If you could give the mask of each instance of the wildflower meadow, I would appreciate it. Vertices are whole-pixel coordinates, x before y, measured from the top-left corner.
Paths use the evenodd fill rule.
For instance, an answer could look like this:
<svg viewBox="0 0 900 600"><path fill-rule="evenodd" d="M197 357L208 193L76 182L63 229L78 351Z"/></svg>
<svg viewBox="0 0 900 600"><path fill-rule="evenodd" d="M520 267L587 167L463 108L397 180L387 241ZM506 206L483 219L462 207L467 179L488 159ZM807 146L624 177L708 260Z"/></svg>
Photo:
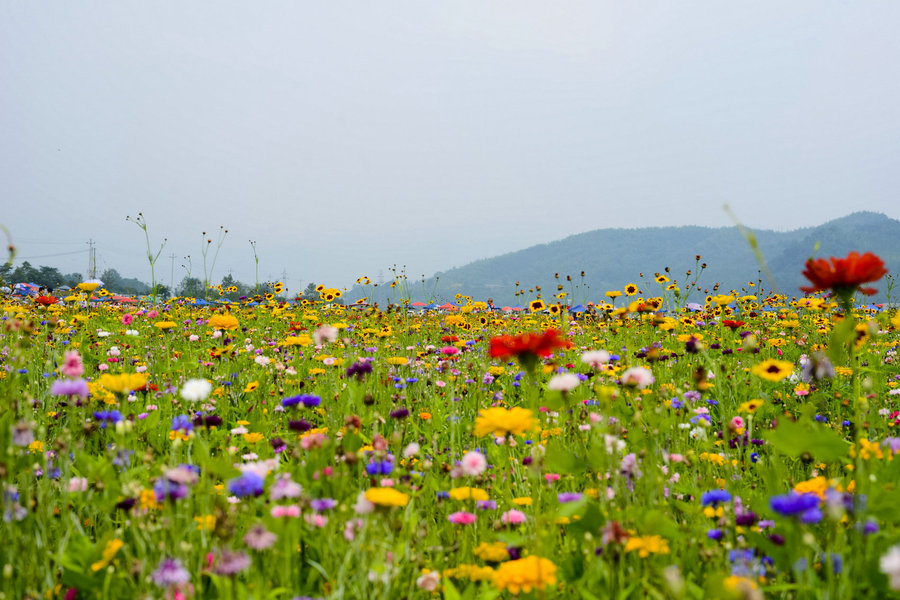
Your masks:
<svg viewBox="0 0 900 600"><path fill-rule="evenodd" d="M868 252L798 263L810 286L782 294L749 283L746 289L707 294L665 272L583 299L561 287L519 311L463 296L439 309L414 308L402 296L390 306L339 305L340 290L319 286L319 301L279 299L277 290L231 302L201 304L190 297L127 304L103 301L103 288L87 281L64 297L0 297L0 482L2 489L0 592L7 599L167 598L358 599L631 598L884 598L900 590L900 433L900 319L890 301L891 279L880 258ZM865 304L873 286L889 293L887 304Z"/></svg>

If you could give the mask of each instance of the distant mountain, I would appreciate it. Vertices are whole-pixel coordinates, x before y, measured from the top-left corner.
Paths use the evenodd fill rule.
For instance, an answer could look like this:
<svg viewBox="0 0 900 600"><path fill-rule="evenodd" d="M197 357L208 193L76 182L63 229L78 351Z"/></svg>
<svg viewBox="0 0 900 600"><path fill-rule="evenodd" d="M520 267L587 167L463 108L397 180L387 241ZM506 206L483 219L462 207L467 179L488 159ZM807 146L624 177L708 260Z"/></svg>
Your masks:
<svg viewBox="0 0 900 600"><path fill-rule="evenodd" d="M628 283L636 283L648 296L661 295L653 274L669 268L668 277L682 285L687 282L686 271L697 273L696 255L707 265L698 283L702 289L695 296L706 296L702 291L720 283L719 291L753 289L748 284L761 282L763 289L772 290L774 285L763 277L754 252L737 227L715 228L687 226L635 229L600 229L476 262L435 274L436 280L410 282L412 301L453 301L457 292L482 300L493 298L496 305L523 304L537 296L536 286L540 286L543 298L553 298L560 283L573 302L600 301L607 290L621 289ZM807 282L802 275L803 265L808 257L845 256L850 250L871 251L882 257L891 273L900 273L900 222L878 213L858 212L818 226L785 232L758 230L752 232L780 291L790 296L801 295L799 287ZM383 286L357 286L345 295L348 302L364 296L381 303L398 299L398 290ZM880 301L886 297L887 280L878 284Z"/></svg>

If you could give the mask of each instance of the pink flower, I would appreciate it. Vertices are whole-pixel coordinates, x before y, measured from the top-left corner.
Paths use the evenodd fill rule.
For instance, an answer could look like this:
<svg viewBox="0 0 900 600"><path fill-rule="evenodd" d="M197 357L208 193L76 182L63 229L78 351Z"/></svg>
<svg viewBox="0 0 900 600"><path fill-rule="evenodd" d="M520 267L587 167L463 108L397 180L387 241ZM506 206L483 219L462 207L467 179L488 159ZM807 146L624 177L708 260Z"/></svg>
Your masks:
<svg viewBox="0 0 900 600"><path fill-rule="evenodd" d="M124 313L121 318L121 321L123 325L128 326L132 324L134 318L132 314L128 313Z"/></svg>
<svg viewBox="0 0 900 600"><path fill-rule="evenodd" d="M64 375L71 378L77 378L84 374L84 366L80 355L77 350L65 352L63 365L60 368L60 372Z"/></svg>
<svg viewBox="0 0 900 600"><path fill-rule="evenodd" d="M99 366L98 364L98 370L103 371L104 371L108 370L108 365L104 364L100 364Z"/></svg>
<svg viewBox="0 0 900 600"><path fill-rule="evenodd" d="M157 310L154 309L149 311L146 314L147 317L151 319L157 317L158 315L159 314Z"/></svg>
<svg viewBox="0 0 900 600"><path fill-rule="evenodd" d="M441 348L440 352L441 354L451 356L457 354L459 351L459 349L453 346L447 346L442 348Z"/></svg>
<svg viewBox="0 0 900 600"><path fill-rule="evenodd" d="M462 459L461 464L462 468L466 475L473 476L481 475L487 467L487 461L483 454L473 451L465 454Z"/></svg>
<svg viewBox="0 0 900 600"><path fill-rule="evenodd" d="M285 505L287 506L276 505L271 508L270 513L273 518L283 518L287 517L296 518L300 516L300 508L296 505Z"/></svg>
<svg viewBox="0 0 900 600"><path fill-rule="evenodd" d="M451 514L448 517L448 519L451 523L463 525L467 525L472 524L476 522L477 518L475 514L463 511L459 511Z"/></svg>
<svg viewBox="0 0 900 600"><path fill-rule="evenodd" d="M307 514L304 518L306 522L319 528L322 528L326 526L328 522L328 518L320 514Z"/></svg>
<svg viewBox="0 0 900 600"><path fill-rule="evenodd" d="M512 509L505 512L501 515L501 522L508 525L516 525L521 524L525 522L527 518L524 512Z"/></svg>

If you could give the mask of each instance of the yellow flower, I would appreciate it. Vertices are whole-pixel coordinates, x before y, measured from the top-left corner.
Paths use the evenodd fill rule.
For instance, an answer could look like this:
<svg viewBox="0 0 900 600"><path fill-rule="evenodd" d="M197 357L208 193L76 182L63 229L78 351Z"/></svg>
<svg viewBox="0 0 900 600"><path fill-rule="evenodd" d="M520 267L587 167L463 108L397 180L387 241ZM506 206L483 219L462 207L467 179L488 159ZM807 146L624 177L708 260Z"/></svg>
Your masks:
<svg viewBox="0 0 900 600"><path fill-rule="evenodd" d="M442 577L453 579L467 579L473 582L484 581L489 581L493 580L494 574L494 570L486 566L480 566L472 564L461 564L454 568L447 569L442 572Z"/></svg>
<svg viewBox="0 0 900 600"><path fill-rule="evenodd" d="M711 298L711 301L716 304L722 306L726 305L735 300L734 296L728 295L716 295Z"/></svg>
<svg viewBox="0 0 900 600"><path fill-rule="evenodd" d="M207 326L210 327L221 330L235 330L239 328L239 323L236 317L229 314L221 314L223 315L215 314L207 321Z"/></svg>
<svg viewBox="0 0 900 600"><path fill-rule="evenodd" d="M139 495L139 503L141 510L148 510L160 508L157 502L155 493L153 489L143 489Z"/></svg>
<svg viewBox="0 0 900 600"><path fill-rule="evenodd" d="M517 497L512 499L513 504L520 506L531 506L533 503L533 499L530 497L524 496L526 497Z"/></svg>
<svg viewBox="0 0 900 600"><path fill-rule="evenodd" d="M35 440L29 444L28 449L30 453L35 454L42 453L44 449L44 442L39 440Z"/></svg>
<svg viewBox="0 0 900 600"><path fill-rule="evenodd" d="M279 344L282 346L306 346L311 344L312 340L310 336L306 335L299 335L297 336L288 336Z"/></svg>
<svg viewBox="0 0 900 600"><path fill-rule="evenodd" d="M468 487L457 487L459 488L454 488L449 491L450 498L456 500L468 500L485 501L489 500L489 495L483 489Z"/></svg>
<svg viewBox="0 0 900 600"><path fill-rule="evenodd" d="M252 381L247 384L244 389L244 393L248 393L256 390L259 386L259 382L257 381Z"/></svg>
<svg viewBox="0 0 900 600"><path fill-rule="evenodd" d="M479 411L479 417L476 418L475 431L476 436L494 435L496 437L504 437L509 434L519 435L525 432L535 430L537 423L530 410L519 407L508 409L500 407L492 407Z"/></svg>
<svg viewBox="0 0 900 600"><path fill-rule="evenodd" d="M633 296L637 294L639 290L637 286L632 283L630 283L625 286L624 291L627 296Z"/></svg>
<svg viewBox="0 0 900 600"><path fill-rule="evenodd" d="M651 536L632 536L627 541L624 549L626 553L629 552L637 551L641 558L645 558L651 554L670 554L667 540L657 535Z"/></svg>
<svg viewBox="0 0 900 600"><path fill-rule="evenodd" d="M828 480L823 476L819 476L809 480L801 482L795 485L794 490L797 494L811 493L816 494L820 499L825 500L825 493L829 486Z"/></svg>
<svg viewBox="0 0 900 600"><path fill-rule="evenodd" d="M103 551L101 560L94 562L91 566L91 570L95 572L100 570L109 565L109 564L125 543L115 538L108 541Z"/></svg>
<svg viewBox="0 0 900 600"><path fill-rule="evenodd" d="M738 408L738 412L743 413L753 413L764 404L764 400L760 399L755 399L742 403Z"/></svg>
<svg viewBox="0 0 900 600"><path fill-rule="evenodd" d="M501 562L505 560L510 556L506 548L506 544L502 542L495 542L491 543L485 542L481 542L473 551L474 555L488 562Z"/></svg>
<svg viewBox="0 0 900 600"><path fill-rule="evenodd" d="M410 497L406 494L389 487L377 487L366 490L365 497L368 501L378 506L395 507L402 507L408 504Z"/></svg>
<svg viewBox="0 0 900 600"><path fill-rule="evenodd" d="M162 330L166 330L174 328L176 325L176 323L172 321L159 321L154 323L154 326Z"/></svg>
<svg viewBox="0 0 900 600"><path fill-rule="evenodd" d="M91 292L97 289L101 285L96 282L82 282L77 285L77 288L83 291Z"/></svg>
<svg viewBox="0 0 900 600"><path fill-rule="evenodd" d="M400 366L408 364L409 360L406 357L396 356L394 357L389 357L386 362L392 365L396 365Z"/></svg>
<svg viewBox="0 0 900 600"><path fill-rule="evenodd" d="M532 555L525 558L503 563L494 571L493 585L500 590L509 590L512 594L517 595L522 592L528 593L535 589L542 590L549 586L555 586L557 581L556 576L557 567L550 560Z"/></svg>
<svg viewBox="0 0 900 600"><path fill-rule="evenodd" d="M98 384L110 392L126 394L127 393L144 387L147 382L147 375L140 373L124 373L119 375L103 374L98 380Z"/></svg>
<svg viewBox="0 0 900 600"><path fill-rule="evenodd" d="M260 433L256 432L251 432L243 435L245 441L250 444L254 444L259 442L264 439L264 435Z"/></svg>
<svg viewBox="0 0 900 600"><path fill-rule="evenodd" d="M489 366L488 371L492 376L496 377L505 374L505 367L501 366Z"/></svg>
<svg viewBox="0 0 900 600"><path fill-rule="evenodd" d="M207 514L208 515L196 516L192 519L197 523L197 530L214 531L217 519L215 515Z"/></svg>
<svg viewBox="0 0 900 600"><path fill-rule="evenodd" d="M794 364L790 362L773 359L768 359L755 365L751 369L752 373L769 381L775 382L779 382L787 377L793 372Z"/></svg>

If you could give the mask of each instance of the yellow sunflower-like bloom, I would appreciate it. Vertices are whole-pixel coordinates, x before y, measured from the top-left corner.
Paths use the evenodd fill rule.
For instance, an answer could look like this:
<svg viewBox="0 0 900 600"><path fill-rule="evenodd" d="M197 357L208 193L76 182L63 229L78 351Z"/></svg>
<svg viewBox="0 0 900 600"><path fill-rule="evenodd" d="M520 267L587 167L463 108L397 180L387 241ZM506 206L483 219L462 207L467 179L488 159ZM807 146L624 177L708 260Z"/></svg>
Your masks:
<svg viewBox="0 0 900 600"><path fill-rule="evenodd" d="M208 321L207 325L210 327L221 330L235 330L239 328L239 323L236 317L229 314L217 315L212 316Z"/></svg>
<svg viewBox="0 0 900 600"><path fill-rule="evenodd" d="M468 500L485 501L489 500L489 494L484 490L479 488L465 487L458 487L450 490L449 493L450 498L456 500Z"/></svg>
<svg viewBox="0 0 900 600"><path fill-rule="evenodd" d="M104 374L98 380L98 384L110 392L126 394L130 392L144 387L147 382L147 375L140 373L125 373L116 375L108 374Z"/></svg>
<svg viewBox="0 0 900 600"><path fill-rule="evenodd" d="M368 501L378 506L395 507L402 507L407 505L410 499L408 495L392 488L388 487L377 487L366 490L365 497Z"/></svg>
<svg viewBox="0 0 900 600"><path fill-rule="evenodd" d="M530 410L519 407L508 409L501 407L493 407L479 411L475 426L475 436L493 435L497 437L504 437L509 434L519 435L527 431L532 431L538 426Z"/></svg>
<svg viewBox="0 0 900 600"><path fill-rule="evenodd" d="M773 359L769 359L755 365L751 369L752 373L769 381L775 382L779 382L791 375L794 369L794 364L790 362Z"/></svg>
<svg viewBox="0 0 900 600"><path fill-rule="evenodd" d="M528 593L534 589L543 589L549 586L553 586L557 583L556 574L557 568L550 560L535 556L529 556L522 559L505 562L498 566L494 573L493 585L500 590L508 590L513 594Z"/></svg>

